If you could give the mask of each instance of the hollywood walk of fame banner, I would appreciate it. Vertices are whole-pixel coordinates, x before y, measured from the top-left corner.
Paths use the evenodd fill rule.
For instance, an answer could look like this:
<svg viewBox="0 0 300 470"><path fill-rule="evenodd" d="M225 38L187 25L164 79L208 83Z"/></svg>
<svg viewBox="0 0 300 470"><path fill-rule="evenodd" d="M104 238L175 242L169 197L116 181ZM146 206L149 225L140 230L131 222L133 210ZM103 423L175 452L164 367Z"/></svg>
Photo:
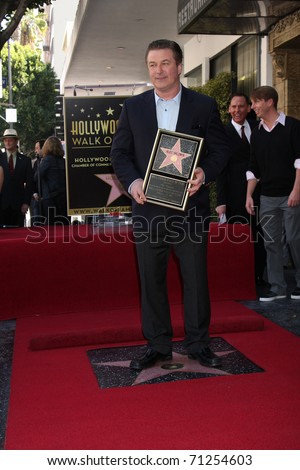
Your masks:
<svg viewBox="0 0 300 470"><path fill-rule="evenodd" d="M103 97L68 97L64 98L67 179L68 195L68 215L90 215L131 212L130 200L115 175L109 160L109 156L113 137L116 131L118 120L126 96L105 96Z"/></svg>
<svg viewBox="0 0 300 470"><path fill-rule="evenodd" d="M191 179L199 159L204 139L202 138L185 134L158 129L156 137L146 173L143 188L148 202L175 209L184 211L186 206L189 195L187 191L190 185L187 181Z"/></svg>

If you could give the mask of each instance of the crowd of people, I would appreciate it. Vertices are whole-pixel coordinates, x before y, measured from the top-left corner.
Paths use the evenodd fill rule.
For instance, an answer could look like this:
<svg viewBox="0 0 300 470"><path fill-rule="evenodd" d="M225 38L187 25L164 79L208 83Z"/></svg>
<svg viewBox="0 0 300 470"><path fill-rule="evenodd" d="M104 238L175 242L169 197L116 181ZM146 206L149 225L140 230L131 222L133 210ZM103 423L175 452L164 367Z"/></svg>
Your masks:
<svg viewBox="0 0 300 470"><path fill-rule="evenodd" d="M232 94L228 110L232 121L225 127L231 143L231 156L226 167L217 179L217 205L216 210L221 220L230 223L250 223L254 244L256 285L270 287L258 300L266 302L287 297L287 286L284 273L285 253L288 252L291 263L295 268L296 287L291 294L291 299L300 300L300 143L299 139L300 121L277 111L278 95L276 90L269 86L260 86L252 91L250 99L244 94ZM258 119L249 119L251 108Z"/></svg>
<svg viewBox="0 0 300 470"><path fill-rule="evenodd" d="M61 140L54 136L49 137L45 140L38 140L35 145L35 156L33 160L19 151L19 137L15 129L6 129L2 137L4 149L0 154L0 227L24 227L26 214L30 211L31 225L52 225L57 222L64 224L69 223L67 211L66 172L63 146Z"/></svg>

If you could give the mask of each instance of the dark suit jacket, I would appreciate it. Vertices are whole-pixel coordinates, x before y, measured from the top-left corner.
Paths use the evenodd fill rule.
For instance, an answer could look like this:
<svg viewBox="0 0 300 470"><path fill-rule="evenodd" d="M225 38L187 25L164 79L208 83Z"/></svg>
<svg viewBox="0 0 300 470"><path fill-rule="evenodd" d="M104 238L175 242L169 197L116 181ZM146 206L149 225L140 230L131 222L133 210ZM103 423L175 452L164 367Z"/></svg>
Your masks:
<svg viewBox="0 0 300 470"><path fill-rule="evenodd" d="M31 159L25 155L19 152L17 152L16 162L13 176L11 176L9 170L7 153L3 152L0 156L0 162L4 170L4 182L2 190L2 209L6 209L10 208L18 211L24 203L30 205L31 199L33 192L33 173Z"/></svg>
<svg viewBox="0 0 300 470"><path fill-rule="evenodd" d="M232 123L231 122L226 125L225 129L230 141L231 147L231 156L225 168L217 179L217 205L226 205L226 214L227 218L239 216L246 218L248 220L249 216L245 208L247 186L246 173L249 167L250 153L250 144L244 143ZM259 191L258 186L254 196L254 200L258 205ZM248 120L251 128L252 129L257 126L257 122L253 120Z"/></svg>
<svg viewBox="0 0 300 470"><path fill-rule="evenodd" d="M114 171L127 191L132 182L138 178L144 178L158 128L154 92L150 90L126 100L124 103L117 130L113 142L110 156ZM215 180L226 164L229 157L229 143L219 116L217 105L214 99L183 87L176 131L179 132L204 138L204 144L198 165L204 169L207 184ZM139 216L148 223L159 217L175 217L179 215L188 215L175 209L171 209L148 203L140 206L133 200L133 216ZM190 212L192 218L199 217L206 218L210 215L209 192L207 187L203 186L194 196L190 196L187 211L192 208L196 209Z"/></svg>

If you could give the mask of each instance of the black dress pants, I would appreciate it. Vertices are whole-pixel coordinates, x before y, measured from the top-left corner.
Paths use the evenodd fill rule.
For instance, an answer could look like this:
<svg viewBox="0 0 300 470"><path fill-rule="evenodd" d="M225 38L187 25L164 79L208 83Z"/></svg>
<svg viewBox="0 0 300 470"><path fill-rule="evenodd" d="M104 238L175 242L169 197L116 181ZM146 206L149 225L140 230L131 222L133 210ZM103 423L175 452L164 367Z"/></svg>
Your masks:
<svg viewBox="0 0 300 470"><path fill-rule="evenodd" d="M183 285L184 323L185 329L185 346L188 352L192 353L201 350L209 344L210 304L207 275L207 233L203 233L202 242L196 242L190 239L188 235L181 241L177 243L169 243L163 235L157 236L152 241L149 233L145 240L136 243L136 247L141 285L142 319L142 325L143 333L150 347L164 354L171 351L173 333L170 315L170 307L168 297L167 274L168 262L172 248L179 262Z"/></svg>
<svg viewBox="0 0 300 470"><path fill-rule="evenodd" d="M2 209L0 217L0 222L1 226L22 227L24 227L25 216L24 215L21 211L21 206L20 209L15 209L8 207L10 208Z"/></svg>

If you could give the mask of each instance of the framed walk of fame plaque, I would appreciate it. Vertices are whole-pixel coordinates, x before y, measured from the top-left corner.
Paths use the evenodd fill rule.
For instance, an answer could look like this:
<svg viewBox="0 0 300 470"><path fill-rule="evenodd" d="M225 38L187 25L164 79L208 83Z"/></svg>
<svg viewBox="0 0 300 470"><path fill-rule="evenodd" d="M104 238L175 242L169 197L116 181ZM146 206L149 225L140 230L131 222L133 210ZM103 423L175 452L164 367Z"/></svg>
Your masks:
<svg viewBox="0 0 300 470"><path fill-rule="evenodd" d="M190 185L187 181L191 179L198 162L204 139L202 138L185 134L158 129L148 166L144 180L143 189L148 202L183 211L185 210L189 194L187 191Z"/></svg>

